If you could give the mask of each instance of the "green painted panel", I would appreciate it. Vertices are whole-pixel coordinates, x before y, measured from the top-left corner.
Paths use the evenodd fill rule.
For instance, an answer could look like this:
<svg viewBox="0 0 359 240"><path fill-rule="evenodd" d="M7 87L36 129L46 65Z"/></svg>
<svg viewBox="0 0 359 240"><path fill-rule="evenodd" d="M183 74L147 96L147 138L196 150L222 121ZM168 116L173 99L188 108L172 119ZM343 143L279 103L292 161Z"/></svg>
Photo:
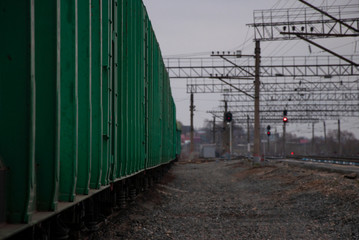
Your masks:
<svg viewBox="0 0 359 240"><path fill-rule="evenodd" d="M144 135L145 146L144 159L144 167L147 167L150 154L149 149L149 130L150 132L149 125L149 111L150 107L149 98L149 77L150 73L149 68L149 57L150 59L149 50L149 39L150 39L148 30L149 20L147 16L145 9L144 12L144 24L144 33L145 37L144 46L144 65L145 63L144 72L145 81L144 84L144 107L145 111L144 116L145 114Z"/></svg>
<svg viewBox="0 0 359 240"><path fill-rule="evenodd" d="M55 210L57 206L59 182L59 162L60 158L59 151L59 138L60 134L59 117L59 98L58 89L60 82L59 68L60 64L59 57L57 53L60 47L57 41L58 33L57 29L60 9L58 1L39 0L35 2L35 11L36 15L35 20L35 51L36 89L36 151L35 155L36 163L37 203L37 209L46 211L51 210Z"/></svg>
<svg viewBox="0 0 359 240"><path fill-rule="evenodd" d="M34 0L26 1L28 0L11 1L0 1L0 20L2 27L0 41L0 131L0 158L8 169L7 190L7 221L13 223L28 222L31 218L34 209L35 201L34 157L35 153L35 68L34 15Z"/></svg>
<svg viewBox="0 0 359 240"><path fill-rule="evenodd" d="M78 108L79 114L78 138L79 136L78 151L78 175L76 191L77 194L88 194L91 175L92 141L92 116L91 93L91 37L90 33L91 25L91 9L90 11L91 0L83 0L78 2L78 42L79 40L78 49L78 98L79 104Z"/></svg>
<svg viewBox="0 0 359 240"><path fill-rule="evenodd" d="M139 13L140 21L140 25L138 29L140 35L139 40L140 54L140 70L139 68L140 74L140 86L139 91L140 99L139 103L140 105L139 107L140 111L139 120L140 136L139 143L141 151L140 152L140 158L139 169L143 169L145 165L144 166L145 156L145 127L146 123L145 114L145 63L144 59L145 57L145 10L142 1L139 1L140 10Z"/></svg>
<svg viewBox="0 0 359 240"><path fill-rule="evenodd" d="M129 111L128 122L130 127L129 138L129 146L128 144L129 158L128 157L129 164L128 173L126 174L131 174L135 172L134 167L136 159L135 158L134 146L135 138L135 122L136 98L135 93L136 75L135 71L136 67L135 62L135 42L134 35L135 37L134 30L135 23L134 12L134 0L129 1L129 26L130 24L129 31L129 57L130 61L129 65L128 92L129 94L128 99Z"/></svg>
<svg viewBox="0 0 359 240"><path fill-rule="evenodd" d="M90 188L99 188L120 177L126 176L152 166L172 160L178 152L179 137L175 120L175 107L172 97L168 75L165 68L159 46L146 11L141 0L82 0L77 7L77 0L47 1L43 0L13 1L6 0L0 2L0 17L5 37L0 38L0 114L5 117L0 117L0 156L9 168L8 215L10 220L16 222L24 222L28 221L34 208L35 199L39 210L55 210L57 201L74 201L76 192L80 194L87 194ZM16 184L17 191L11 191Z"/></svg>
<svg viewBox="0 0 359 240"><path fill-rule="evenodd" d="M126 58L128 59L127 68L127 78L125 79L126 83L126 91L127 95L126 102L127 109L126 120L128 128L128 132L126 148L127 155L126 160L126 175L132 174L132 163L133 155L131 150L133 137L133 123L132 119L133 102L131 101L133 97L132 87L133 81L133 57L132 52L133 54L132 46L133 48L132 35L132 0L127 1L127 11L126 9L127 17L126 23L127 27L127 33L125 37L127 38L127 44L124 46L127 48L126 53Z"/></svg>
<svg viewBox="0 0 359 240"><path fill-rule="evenodd" d="M110 80L110 75L111 71L110 66L110 53L111 39L110 35L111 31L110 18L110 9L109 2L109 0L102 1L102 95L103 117L103 154L102 159L103 163L101 184L106 186L109 182L109 179L111 168L113 165L113 156L111 150L112 135L111 128L110 112L111 106L110 107L111 98L110 100L111 95Z"/></svg>
<svg viewBox="0 0 359 240"><path fill-rule="evenodd" d="M91 6L91 14L92 18L91 20L92 54L91 58L92 64L92 73L91 77L92 81L91 85L92 121L92 152L91 175L90 187L96 189L100 188L101 184L101 178L103 163L102 159L103 155L103 143L102 102L102 22L101 24L102 17L102 13L101 8L102 4L102 0L92 1Z"/></svg>
<svg viewBox="0 0 359 240"><path fill-rule="evenodd" d="M110 87L111 91L110 98L110 123L111 121L110 127L112 135L111 148L111 168L110 179L111 181L115 180L117 175L121 168L121 163L119 159L119 147L118 149L119 135L118 110L118 103L120 96L118 87L119 63L118 41L119 35L119 31L118 14L119 4L117 0L112 0L111 2L112 4L110 10L110 38L109 40L111 49L110 50Z"/></svg>
<svg viewBox="0 0 359 240"><path fill-rule="evenodd" d="M129 154L128 149L129 141L130 127L128 123L128 98L129 94L128 89L128 82L129 77L128 70L129 61L128 32L129 27L128 18L129 13L128 8L128 0L121 0L122 6L121 12L122 16L122 39L119 39L122 45L120 65L121 63L121 69L120 73L121 75L119 80L121 92L120 111L119 115L120 115L119 123L121 124L121 132L120 130L121 138L120 144L121 158L120 156L121 164L121 176L127 176L129 163L128 165Z"/></svg>
<svg viewBox="0 0 359 240"><path fill-rule="evenodd" d="M143 169L144 167L145 151L145 126L146 122L145 117L145 104L144 106L145 95L144 90L145 92L145 73L144 69L145 69L144 55L145 51L144 44L145 44L144 25L145 18L144 17L144 7L142 1L139 1L139 9L140 26L138 29L140 36L139 41L140 53L141 51L139 63L140 61L140 84L139 93L140 97L139 106L140 111L139 118L139 126L140 130L139 139L139 143L141 151L140 152L140 156L139 169Z"/></svg>
<svg viewBox="0 0 359 240"><path fill-rule="evenodd" d="M130 130L129 135L129 143L128 147L129 155L128 162L129 160L129 166L127 174L131 174L134 173L134 166L136 159L135 160L134 143L136 134L135 123L136 120L135 117L136 98L135 93L136 76L135 71L136 67L135 60L136 55L135 54L135 43L134 28L135 24L134 7L134 0L130 0L129 3L129 35L129 59L130 63L129 63L128 94L128 103L129 108L128 121Z"/></svg>
<svg viewBox="0 0 359 240"><path fill-rule="evenodd" d="M118 82L118 87L119 97L117 102L118 104L118 122L119 126L118 131L118 145L117 143L119 153L118 154L118 160L120 167L118 168L118 172L117 176L120 177L125 176L126 172L126 163L127 153L126 149L127 139L127 131L128 131L126 119L126 113L127 109L126 102L127 97L126 90L126 83L125 78L127 75L126 69L127 60L126 56L127 48L125 34L127 28L126 13L127 8L125 7L126 3L125 0L118 0L118 22L118 40L117 38L118 46L118 76L118 80L114 83Z"/></svg>
<svg viewBox="0 0 359 240"><path fill-rule="evenodd" d="M61 113L60 154L60 172L61 176L60 181L60 188L59 201L74 201L77 177L78 147L78 68L77 35L78 31L77 26L77 0L65 0L61 2L61 84Z"/></svg>
<svg viewBox="0 0 359 240"><path fill-rule="evenodd" d="M137 114L138 110L137 106L138 98L137 94L136 89L138 85L138 74L137 69L138 67L136 62L138 55L136 43L137 37L136 27L137 23L136 8L136 4L137 0L133 0L131 3L131 11L132 15L131 18L132 22L131 47L132 55L131 53L132 59L132 71L131 88L132 94L130 102L131 105L132 117L130 120L132 123L132 132L131 137L132 137L130 150L132 155L131 162L131 173L136 173L136 165L138 160L137 158L138 150L136 149L137 145L137 136L138 132L137 123Z"/></svg>

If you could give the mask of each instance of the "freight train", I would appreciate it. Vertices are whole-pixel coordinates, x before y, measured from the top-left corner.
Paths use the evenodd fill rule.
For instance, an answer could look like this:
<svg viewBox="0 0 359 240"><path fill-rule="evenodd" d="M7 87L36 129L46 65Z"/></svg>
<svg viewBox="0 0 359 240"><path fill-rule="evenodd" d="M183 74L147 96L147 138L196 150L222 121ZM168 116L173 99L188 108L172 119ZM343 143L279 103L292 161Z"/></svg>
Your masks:
<svg viewBox="0 0 359 240"><path fill-rule="evenodd" d="M1 0L0 5L0 203L0 239L24 232L33 236L66 238L70 223L94 225L103 211L118 207L128 198L151 183L180 154L180 128L176 122L176 110L171 91L169 77L162 58L160 48L142 0Z"/></svg>

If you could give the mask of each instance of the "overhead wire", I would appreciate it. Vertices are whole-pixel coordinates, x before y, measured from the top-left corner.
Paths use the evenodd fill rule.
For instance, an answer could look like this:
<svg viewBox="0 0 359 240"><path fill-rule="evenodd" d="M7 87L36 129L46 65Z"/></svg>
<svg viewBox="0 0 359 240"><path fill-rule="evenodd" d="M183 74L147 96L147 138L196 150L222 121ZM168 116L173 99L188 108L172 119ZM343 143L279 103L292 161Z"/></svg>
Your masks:
<svg viewBox="0 0 359 240"><path fill-rule="evenodd" d="M262 46L262 51L265 52L270 46L274 44L274 41L270 41L270 42L263 47ZM270 52L272 53L267 55L269 56L274 52L278 50L279 47L280 49L280 44L276 44L278 45ZM284 9L286 6L290 1L285 1L283 6L277 8L278 9ZM273 18L277 17L279 13L276 13L276 14L271 17ZM289 8L291 8L296 2L295 0ZM272 8L269 10L275 10L276 8Z"/></svg>
<svg viewBox="0 0 359 240"><path fill-rule="evenodd" d="M357 41L357 40L346 44L342 44L342 42L339 46L335 47L331 47L331 50L336 49L342 48L352 44L355 45L355 44ZM321 5L322 7L324 2L325 1L326 3L326 8L329 9L332 7L333 7L337 0L334 0L328 8L328 0L324 0L323 1ZM348 0L348 2L340 8L344 9L348 6L350 5L353 0ZM322 50L321 51L317 51L313 53L315 54L324 53L327 51Z"/></svg>
<svg viewBox="0 0 359 240"><path fill-rule="evenodd" d="M334 47L329 48L332 50L333 50L346 47L350 45L354 45L359 42L359 40L355 40L355 41L350 42L346 44L341 45ZM321 51L314 52L312 52L316 54L318 53L322 53L327 51L321 50Z"/></svg>
<svg viewBox="0 0 359 240"><path fill-rule="evenodd" d="M284 54L288 52L292 49L296 49L294 47L299 44L300 41L297 41L298 42L294 43L295 44L286 50L284 49L290 44L286 44L285 47L283 47L280 45L279 45L274 49L271 51L269 55L271 55L275 52L277 52L276 56L277 55L280 55L281 51L285 51L285 53L281 53ZM329 8L333 6L337 0L334 0L331 4ZM293 2L291 6L288 8L291 8L298 2ZM299 7L301 8L298 7L298 9L303 9L307 7L304 6ZM300 13L298 13L297 16L294 17L294 19L298 17ZM312 4L316 1L312 0L311 3ZM353 0L349 0L351 1L345 6L347 6ZM323 4L322 2L321 7ZM310 17L311 18L314 16ZM279 48L279 52L278 50Z"/></svg>
<svg viewBox="0 0 359 240"><path fill-rule="evenodd" d="M275 51L277 54L275 55L282 55L288 53L291 49L295 49L295 45L296 47L298 45L300 41L295 43L294 42L293 46L289 46L291 47L286 50L285 48L290 44L286 44L284 47L281 45L279 45L271 51L269 55L272 55ZM330 6L328 6L328 1L323 1L321 5L320 3L320 6L324 6L324 2L326 3L326 7L329 8L331 8L335 4L337 0L333 0L335 1L331 2ZM352 1L353 0L350 0L344 7L344 8L349 5ZM343 45L336 47L330 49L334 49L344 47ZM345 44L345 46L356 43L354 41L353 43ZM321 53L326 51L317 51L319 52L314 52L317 53ZM292 7L297 2L295 2L290 6ZM311 3L312 4L316 1L312 0ZM304 9L305 7L306 6L302 6L301 9ZM299 12L296 17L295 18L299 16ZM286 52L282 53L280 53L284 51ZM309 17L312 18L313 16Z"/></svg>
<svg viewBox="0 0 359 240"><path fill-rule="evenodd" d="M211 51L208 51L204 52L200 52L184 53L178 54L164 55L164 58L168 58L185 57L192 57L197 56L210 55ZM243 43L232 48L228 51L238 50L237 49L241 48L242 52L245 47L254 43L250 40L252 40L254 36L254 34L250 34L252 35L248 38L247 38L250 28L248 28L247 31L246 36ZM282 1L283 0L278 0L273 6L271 9L276 9ZM282 8L287 5L288 1L284 1L284 5L281 7L279 8Z"/></svg>
<svg viewBox="0 0 359 240"><path fill-rule="evenodd" d="M165 55L164 58L169 58L184 57L189 57L198 56L209 55L210 53L210 51L207 51L203 52L197 52L187 53L175 54L169 55Z"/></svg>
<svg viewBox="0 0 359 240"><path fill-rule="evenodd" d="M248 27L247 31L246 36L243 43L234 47L229 50L231 51L239 49L243 52L244 49L248 46L253 45L254 33L251 34L249 38L248 36L247 38L250 27ZM271 10L279 8L279 5L282 1L283 0L277 0L277 2L270 8ZM284 1L284 5L281 7L280 8L283 8L286 4L287 6L288 1Z"/></svg>

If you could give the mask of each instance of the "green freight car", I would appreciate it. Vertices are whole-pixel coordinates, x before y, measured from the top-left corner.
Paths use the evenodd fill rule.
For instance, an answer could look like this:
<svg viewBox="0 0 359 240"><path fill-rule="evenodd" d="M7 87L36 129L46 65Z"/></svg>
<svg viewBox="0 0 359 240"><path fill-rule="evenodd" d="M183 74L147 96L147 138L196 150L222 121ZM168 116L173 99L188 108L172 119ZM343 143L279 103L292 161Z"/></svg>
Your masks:
<svg viewBox="0 0 359 240"><path fill-rule="evenodd" d="M175 141L174 139L175 143L174 146L176 154L176 159L180 158L181 150L181 138L182 128L182 124L179 122L177 122L176 126L176 130L174 131L175 137L174 135L175 139Z"/></svg>
<svg viewBox="0 0 359 240"><path fill-rule="evenodd" d="M141 0L56 0L52 1L38 0L2 0L0 4L0 24L1 28L0 53L0 180L0 213L7 223L23 223L22 228L40 221L64 210L73 204L80 202L93 194L121 185L120 189L124 189L126 180L133 176L143 176L146 172L172 162L179 155L180 143L178 136L181 130L177 128L175 105L172 97L169 79L154 32L146 10ZM12 234L0 228L0 239ZM43 211L49 213L45 217L39 217Z"/></svg>

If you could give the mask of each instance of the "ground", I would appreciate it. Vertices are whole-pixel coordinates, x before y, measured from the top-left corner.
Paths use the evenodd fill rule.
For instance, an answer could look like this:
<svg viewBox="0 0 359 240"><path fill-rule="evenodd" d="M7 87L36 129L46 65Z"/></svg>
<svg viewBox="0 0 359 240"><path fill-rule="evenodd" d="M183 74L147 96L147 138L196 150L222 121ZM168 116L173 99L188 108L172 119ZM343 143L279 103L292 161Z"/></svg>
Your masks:
<svg viewBox="0 0 359 240"><path fill-rule="evenodd" d="M304 167L299 164L293 164L275 161L255 165L244 160L218 161L177 162L161 182L149 191L139 196L134 204L106 223L98 232L86 237L90 239L206 239L329 239L359 239L359 180L355 176L326 171L320 168L315 169Z"/></svg>

